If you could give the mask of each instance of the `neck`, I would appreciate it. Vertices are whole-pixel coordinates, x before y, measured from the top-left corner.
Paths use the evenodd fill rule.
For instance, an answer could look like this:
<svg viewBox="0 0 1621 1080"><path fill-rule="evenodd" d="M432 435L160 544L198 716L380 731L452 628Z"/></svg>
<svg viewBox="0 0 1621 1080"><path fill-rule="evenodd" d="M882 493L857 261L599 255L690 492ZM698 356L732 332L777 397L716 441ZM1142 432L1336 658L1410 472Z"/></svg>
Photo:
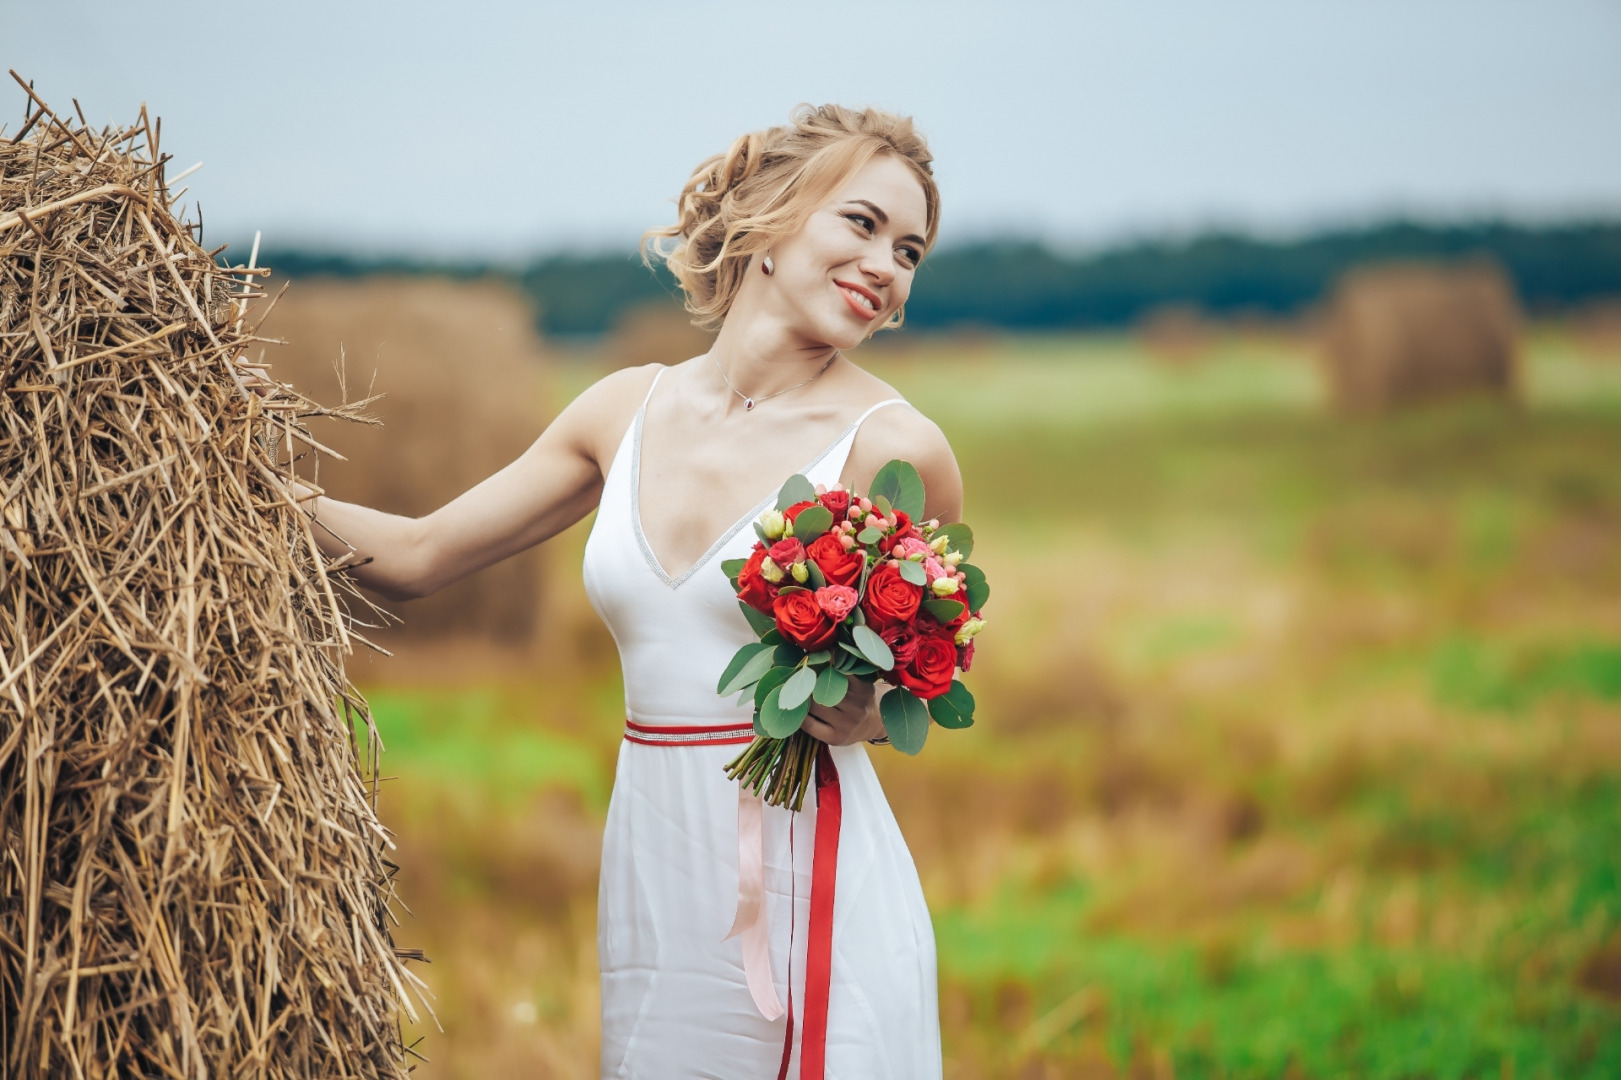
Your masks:
<svg viewBox="0 0 1621 1080"><path fill-rule="evenodd" d="M715 376L716 389L741 404L737 394L759 400L797 385L821 372L836 354L837 349L824 343L810 341L781 327L766 326L764 319L728 320L722 327L709 351L719 369Z"/></svg>

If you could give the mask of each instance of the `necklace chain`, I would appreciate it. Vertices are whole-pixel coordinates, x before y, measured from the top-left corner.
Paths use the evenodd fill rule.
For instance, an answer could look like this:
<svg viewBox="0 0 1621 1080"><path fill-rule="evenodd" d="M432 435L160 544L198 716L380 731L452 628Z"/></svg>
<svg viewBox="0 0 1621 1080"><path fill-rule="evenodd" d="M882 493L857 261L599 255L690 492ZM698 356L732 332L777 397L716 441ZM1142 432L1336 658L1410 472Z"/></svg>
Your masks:
<svg viewBox="0 0 1621 1080"><path fill-rule="evenodd" d="M740 391L731 383L719 361L711 352L711 358L727 387L744 402L746 411L751 411L758 404L769 399L802 387L819 378L839 355L838 351L834 350L822 367L806 379L794 385L757 398L746 395Z"/></svg>

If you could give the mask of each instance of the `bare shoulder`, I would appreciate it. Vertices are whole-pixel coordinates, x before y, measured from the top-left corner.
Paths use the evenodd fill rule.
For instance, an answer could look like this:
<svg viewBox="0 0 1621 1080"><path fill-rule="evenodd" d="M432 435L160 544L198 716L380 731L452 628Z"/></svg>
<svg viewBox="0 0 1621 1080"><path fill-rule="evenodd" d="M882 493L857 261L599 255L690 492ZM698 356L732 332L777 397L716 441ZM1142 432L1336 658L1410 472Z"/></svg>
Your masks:
<svg viewBox="0 0 1621 1080"><path fill-rule="evenodd" d="M888 406L875 412L863 424L853 446L844 478L859 491L866 490L879 468L893 459L907 460L919 471L927 494L927 515L947 522L960 519L963 497L961 474L948 439L937 424L908 403Z"/></svg>
<svg viewBox="0 0 1621 1080"><path fill-rule="evenodd" d="M559 435L606 469L623 436L663 365L650 364L614 371L592 384L564 408L552 425Z"/></svg>

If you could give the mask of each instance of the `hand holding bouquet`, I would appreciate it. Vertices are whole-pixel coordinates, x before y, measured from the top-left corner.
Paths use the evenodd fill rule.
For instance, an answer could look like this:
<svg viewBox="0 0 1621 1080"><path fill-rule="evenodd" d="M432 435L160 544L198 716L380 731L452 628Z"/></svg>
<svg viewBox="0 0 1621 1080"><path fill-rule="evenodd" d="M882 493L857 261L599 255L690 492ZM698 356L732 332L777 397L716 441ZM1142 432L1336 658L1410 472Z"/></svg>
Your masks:
<svg viewBox="0 0 1621 1080"><path fill-rule="evenodd" d="M989 588L982 572L965 561L972 553L974 535L967 525L919 521L924 510L925 488L914 466L896 459L879 470L868 498L838 488L818 492L803 475L793 476L782 488L775 507L754 524L758 540L750 557L721 564L759 641L741 647L721 675L716 691L753 698L755 739L726 771L773 804L800 809L811 776L817 741L799 729L813 701L831 709L843 700L850 678L888 682L893 688L880 699L880 713L890 742L909 755L922 749L931 720L947 729L972 725L975 700L955 675L970 668Z"/></svg>

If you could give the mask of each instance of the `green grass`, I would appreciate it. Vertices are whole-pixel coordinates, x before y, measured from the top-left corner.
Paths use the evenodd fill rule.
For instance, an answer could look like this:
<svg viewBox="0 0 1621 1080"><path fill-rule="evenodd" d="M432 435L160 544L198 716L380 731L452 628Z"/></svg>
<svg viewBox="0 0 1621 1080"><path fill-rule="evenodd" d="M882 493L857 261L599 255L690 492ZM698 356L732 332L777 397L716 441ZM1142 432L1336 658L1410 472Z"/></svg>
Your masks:
<svg viewBox="0 0 1621 1080"><path fill-rule="evenodd" d="M1621 966L1621 513L1621 366L1593 363L1557 332L1534 337L1523 405L1468 402L1355 421L1326 411L1312 363L1288 342L1226 341L1191 366L1154 364L1126 339L1035 338L880 353L875 367L948 432L964 472L968 515L996 591L973 674L982 720L969 732L937 732L920 758L878 757L877 764L928 891L939 949L948 1073L953 1078L1100 1074L1303 1078L1604 1077L1621 1075L1621 994L1588 975L1605 956ZM611 665L557 685L372 694L393 772L424 808L457 801L461 823L523 822L539 792L562 788L600 817L612 775L607 743L574 716L612 726L618 671ZM472 845L458 858L500 860L499 845ZM523 913L532 898L483 892ZM483 879L531 880L496 866Z"/></svg>

